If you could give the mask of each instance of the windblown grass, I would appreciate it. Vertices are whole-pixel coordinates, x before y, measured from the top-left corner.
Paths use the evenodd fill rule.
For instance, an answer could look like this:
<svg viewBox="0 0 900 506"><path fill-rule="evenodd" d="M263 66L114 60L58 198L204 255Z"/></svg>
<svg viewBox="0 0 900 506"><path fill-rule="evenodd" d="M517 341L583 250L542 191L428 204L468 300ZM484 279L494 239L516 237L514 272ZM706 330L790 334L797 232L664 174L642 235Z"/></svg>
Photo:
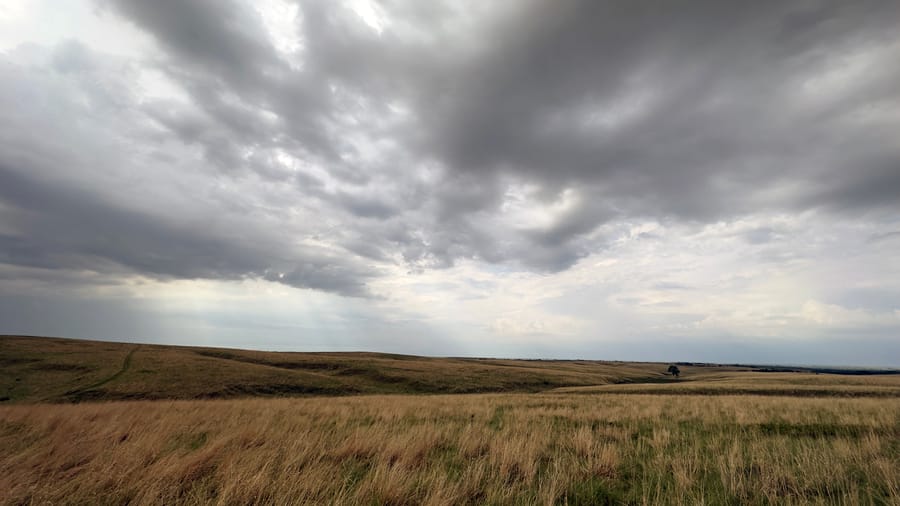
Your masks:
<svg viewBox="0 0 900 506"><path fill-rule="evenodd" d="M836 504L900 504L900 399L751 396L644 395L546 393L226 400L89 403L74 405L21 405L0 407L0 503L143 504Z"/></svg>

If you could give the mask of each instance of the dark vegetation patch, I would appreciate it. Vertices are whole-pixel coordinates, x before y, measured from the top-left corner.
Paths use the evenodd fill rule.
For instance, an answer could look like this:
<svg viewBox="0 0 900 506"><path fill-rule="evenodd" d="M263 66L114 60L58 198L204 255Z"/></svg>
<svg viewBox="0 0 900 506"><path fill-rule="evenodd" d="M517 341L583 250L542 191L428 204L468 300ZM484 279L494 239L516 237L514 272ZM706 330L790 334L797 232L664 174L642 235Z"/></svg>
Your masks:
<svg viewBox="0 0 900 506"><path fill-rule="evenodd" d="M205 431L198 432L183 432L175 434L171 439L167 447L167 452L178 451L186 451L188 452L195 451L201 448L207 443L209 434Z"/></svg>
<svg viewBox="0 0 900 506"><path fill-rule="evenodd" d="M593 506L591 505L604 506L609 506L625 504L630 504L626 499L626 494L620 485L614 483L610 480L602 478L590 478L590 479L574 483L557 502L557 504L568 505Z"/></svg>
<svg viewBox="0 0 900 506"><path fill-rule="evenodd" d="M810 373L859 376L878 375L895 375L900 374L900 369L884 369L864 368L842 367L816 367L794 366L770 366L748 365L733 364L732 367L745 367L754 372L794 373Z"/></svg>
<svg viewBox="0 0 900 506"><path fill-rule="evenodd" d="M370 459L365 459L347 458L342 461L341 470L344 486L351 490L356 488L358 484L362 481L372 468L373 464Z"/></svg>
<svg viewBox="0 0 900 506"><path fill-rule="evenodd" d="M893 368L872 368L850 367L806 366L776 365L748 364L721 364L698 362L675 362L675 365L696 367L713 368L738 368L754 372L799 373L813 373L843 375L893 375L900 374L900 369Z"/></svg>
<svg viewBox="0 0 900 506"><path fill-rule="evenodd" d="M29 427L26 423L16 422L0 419L0 437L4 437L17 436L28 431Z"/></svg>
<svg viewBox="0 0 900 506"><path fill-rule="evenodd" d="M193 350L193 352L199 355L208 357L254 364L285 369L299 370L328 371L334 371L346 368L347 366L338 362L294 361L276 361L217 350Z"/></svg>
<svg viewBox="0 0 900 506"><path fill-rule="evenodd" d="M780 421L774 421L759 424L754 427L761 434L767 436L781 436L809 438L825 438L846 437L857 439L866 434L876 432L871 428L858 425L844 425L824 423L796 424Z"/></svg>
<svg viewBox="0 0 900 506"><path fill-rule="evenodd" d="M14 454L27 449L31 447L39 441L41 437L30 425L20 422L9 421L0 419L0 447L2 447L3 453L10 454Z"/></svg>
<svg viewBox="0 0 900 506"><path fill-rule="evenodd" d="M76 364L54 363L41 362L30 366L30 369L37 371L52 372L52 371L67 372L89 372L95 370L92 368L87 366Z"/></svg>
<svg viewBox="0 0 900 506"><path fill-rule="evenodd" d="M819 388L821 389L801 389L781 388L757 389L737 387L733 388L695 388L675 389L643 388L639 390L592 390L580 391L576 390L568 393L587 395L592 394L645 395L698 396L732 396L737 395L760 396L817 397L866 398L900 398L900 390L858 390Z"/></svg>
<svg viewBox="0 0 900 506"><path fill-rule="evenodd" d="M293 384L279 384L232 384L220 389L198 395L197 397L210 399L263 396L267 397L278 396L295 396L324 395L337 396L358 393L353 387L343 386L324 386Z"/></svg>
<svg viewBox="0 0 900 506"><path fill-rule="evenodd" d="M119 392L102 389L93 389L89 390L79 390L68 392L60 398L52 400L55 402L62 402L75 403L105 401L121 401L144 400L159 400L171 397L151 392Z"/></svg>
<svg viewBox="0 0 900 506"><path fill-rule="evenodd" d="M868 435L884 437L890 441L900 439L900 427L873 427L856 424L842 424L822 422L808 423L794 423L778 420L755 424L744 425L735 423L706 423L700 420L682 420L670 428L677 429L674 433L675 439L691 439L700 434L708 436L714 434L739 435L743 438L756 439L762 437L773 437L782 436L796 439L800 438L811 439L830 439L837 438L860 439ZM630 439L634 442L651 439L660 426L650 421L640 421L631 427Z"/></svg>
<svg viewBox="0 0 900 506"><path fill-rule="evenodd" d="M391 370L364 360L350 361L335 360L331 361L300 360L294 361L280 361L217 350L192 350L202 356L291 370L302 370L323 373L338 377L359 379L371 385L367 392L426 394L459 393L483 393L508 391L529 392L537 392L559 387L576 385L580 383L569 381L560 381L538 375L533 377L505 378L501 377L495 372L474 371L477 376L467 378L431 376L426 379L421 377L425 373L421 371ZM417 357L402 355L379 354L363 354L375 358L399 358L409 361ZM358 389L348 386L338 393L359 393ZM491 365L509 367L527 367L499 363Z"/></svg>
<svg viewBox="0 0 900 506"><path fill-rule="evenodd" d="M504 405L500 405L495 408L492 416L487 423L488 427L495 431L499 431L503 429L506 412L508 406Z"/></svg>
<svg viewBox="0 0 900 506"><path fill-rule="evenodd" d="M41 361L40 359L32 358L19 357L5 356L0 356L0 367L10 367L28 364Z"/></svg>

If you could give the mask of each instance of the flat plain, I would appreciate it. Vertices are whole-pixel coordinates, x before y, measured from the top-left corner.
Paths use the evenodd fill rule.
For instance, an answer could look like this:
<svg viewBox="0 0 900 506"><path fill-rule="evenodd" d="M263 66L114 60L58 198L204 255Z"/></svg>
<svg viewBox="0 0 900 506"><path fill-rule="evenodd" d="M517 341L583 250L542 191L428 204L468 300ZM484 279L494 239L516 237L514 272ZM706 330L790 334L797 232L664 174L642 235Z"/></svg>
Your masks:
<svg viewBox="0 0 900 506"><path fill-rule="evenodd" d="M739 366L681 366L681 379L665 375L666 365L603 362L441 359L373 354L290 354L8 337L0 339L1 390L0 419L0 504L826 504L900 504L900 375L842 375L807 372L767 372Z"/></svg>

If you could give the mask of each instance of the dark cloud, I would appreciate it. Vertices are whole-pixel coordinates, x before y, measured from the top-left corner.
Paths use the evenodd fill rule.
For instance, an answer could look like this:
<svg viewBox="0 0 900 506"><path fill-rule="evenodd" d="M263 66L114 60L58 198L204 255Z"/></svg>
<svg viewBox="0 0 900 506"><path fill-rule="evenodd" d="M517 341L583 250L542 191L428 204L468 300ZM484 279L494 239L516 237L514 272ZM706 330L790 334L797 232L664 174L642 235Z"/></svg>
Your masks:
<svg viewBox="0 0 900 506"><path fill-rule="evenodd" d="M862 117L867 107L891 105L895 115L886 121L896 126L897 86L872 91L868 77L857 76L840 91L811 89L830 72L839 74L866 50L882 50L885 63L898 54L891 26L898 18L896 5L883 2L796 12L794 4L698 2L661 7L658 3L555 2L543 5L497 34L487 57L468 69L446 110L433 115L434 146L456 170L507 171L548 184L589 185L593 196L618 203L633 214L673 214L688 218L711 219L752 211L768 189L830 175L836 176L830 186L809 203L826 204L834 197L863 205L897 195L898 185L885 176L897 173L897 149L857 150L851 158L836 149L835 140L848 145L885 132L886 125ZM882 78L897 84L897 70L871 69ZM792 194L767 205L793 208ZM882 193L868 193L869 188L880 188Z"/></svg>
<svg viewBox="0 0 900 506"><path fill-rule="evenodd" d="M379 274L373 264L401 264L411 270L449 266L460 259L475 259L538 271L560 271L615 240L604 227L646 218L667 222L709 223L763 212L896 213L900 197L900 38L896 34L900 6L891 1L729 2L503 2L490 6L395 0L379 4L387 16L383 33L372 29L351 8L336 2L302 1L297 26L303 49L292 55L279 52L252 4L233 1L167 1L103 0L98 4L152 36L163 53L140 61L122 61L71 42L51 50L49 58L34 48L4 55L0 147L2 259L9 264L54 269L121 269L149 276L222 279L259 278L350 295L366 294L366 281ZM161 71L188 99L143 96L138 90L142 71ZM779 236L764 225L745 234L747 242L763 244ZM540 212L516 215L510 194L527 187L519 206Z"/></svg>
<svg viewBox="0 0 900 506"><path fill-rule="evenodd" d="M217 279L263 278L301 288L310 288L354 296L366 295L365 280L373 276L373 271L349 259L307 249L293 252L281 239L266 230L239 229L226 233L145 215L104 202L99 197L74 189L39 184L0 166L0 198L8 208L5 214L5 225L27 233L0 235L0 262L23 267L101 271L118 270L122 273L134 272L158 278Z"/></svg>
<svg viewBox="0 0 900 506"><path fill-rule="evenodd" d="M116 0L112 1L102 1L100 5L109 5L153 35L159 43L180 61L228 78L230 83L239 83L252 86L265 78L267 71L282 66L266 36L259 17L250 6L229 0L221 1L202 0L198 1L166 0L150 3L137 0Z"/></svg>

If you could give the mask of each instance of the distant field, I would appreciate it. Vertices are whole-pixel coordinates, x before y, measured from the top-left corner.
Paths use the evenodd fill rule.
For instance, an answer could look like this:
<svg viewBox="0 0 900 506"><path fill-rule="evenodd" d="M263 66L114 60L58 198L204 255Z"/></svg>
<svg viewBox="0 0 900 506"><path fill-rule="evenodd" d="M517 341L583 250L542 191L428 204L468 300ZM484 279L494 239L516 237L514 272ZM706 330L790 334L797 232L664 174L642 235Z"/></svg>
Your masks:
<svg viewBox="0 0 900 506"><path fill-rule="evenodd" d="M684 381L660 383L632 383L558 388L553 390L562 393L596 393L688 395L764 395L806 397L853 397L900 398L900 375L870 375L862 376L807 373L803 372L791 373L729 372L716 374L711 373L687 377Z"/></svg>
<svg viewBox="0 0 900 506"><path fill-rule="evenodd" d="M538 392L558 387L596 385L625 382L670 381L665 364L652 363L434 358L371 353L283 353L225 349L131 344L35 337L0 336L0 398L9 403L30 402L74 402L98 400L180 399L403 393ZM707 374L749 369L729 367L683 367L685 378L697 378Z"/></svg>
<svg viewBox="0 0 900 506"><path fill-rule="evenodd" d="M681 380L662 375L666 365L568 361L523 361L425 358L374 354L292 354L0 337L0 375L14 397L0 404L0 504L382 504L386 505L527 504L900 504L900 375L844 376L803 372L753 372L749 368L684 366ZM479 391L505 388L514 392L459 395L410 395L393 392Z"/></svg>

